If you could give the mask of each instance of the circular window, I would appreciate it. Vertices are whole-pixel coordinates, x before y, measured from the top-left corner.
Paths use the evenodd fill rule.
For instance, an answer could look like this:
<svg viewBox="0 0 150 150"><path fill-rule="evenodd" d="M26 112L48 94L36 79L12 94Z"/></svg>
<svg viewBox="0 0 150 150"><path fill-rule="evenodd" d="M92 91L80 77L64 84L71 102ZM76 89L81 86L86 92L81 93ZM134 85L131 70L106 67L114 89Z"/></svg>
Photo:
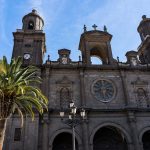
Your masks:
<svg viewBox="0 0 150 150"><path fill-rule="evenodd" d="M112 100L115 94L115 88L112 82L108 80L101 79L95 82L94 83L92 89L93 93L96 98L97 99L103 102L108 102Z"/></svg>

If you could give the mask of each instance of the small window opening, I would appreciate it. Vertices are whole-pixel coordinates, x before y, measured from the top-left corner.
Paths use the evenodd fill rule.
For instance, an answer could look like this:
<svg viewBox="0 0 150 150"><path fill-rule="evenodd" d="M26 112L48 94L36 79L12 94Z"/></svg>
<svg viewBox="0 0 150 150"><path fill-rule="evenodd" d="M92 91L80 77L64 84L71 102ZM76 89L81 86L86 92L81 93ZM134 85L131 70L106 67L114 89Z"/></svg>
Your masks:
<svg viewBox="0 0 150 150"><path fill-rule="evenodd" d="M34 25L33 21L30 21L28 25L28 29L33 30L34 29Z"/></svg>
<svg viewBox="0 0 150 150"><path fill-rule="evenodd" d="M21 139L21 128L15 128L14 137L14 141L20 141Z"/></svg>
<svg viewBox="0 0 150 150"><path fill-rule="evenodd" d="M31 47L31 44L25 44L25 47Z"/></svg>

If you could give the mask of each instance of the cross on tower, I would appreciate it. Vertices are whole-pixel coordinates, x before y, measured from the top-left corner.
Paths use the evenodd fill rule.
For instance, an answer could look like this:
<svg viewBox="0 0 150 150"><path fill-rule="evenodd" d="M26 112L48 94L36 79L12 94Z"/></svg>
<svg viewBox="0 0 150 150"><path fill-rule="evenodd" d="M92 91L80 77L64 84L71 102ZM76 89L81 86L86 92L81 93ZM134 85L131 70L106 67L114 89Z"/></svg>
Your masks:
<svg viewBox="0 0 150 150"><path fill-rule="evenodd" d="M97 26L95 23L92 27L94 28L95 31L97 27Z"/></svg>

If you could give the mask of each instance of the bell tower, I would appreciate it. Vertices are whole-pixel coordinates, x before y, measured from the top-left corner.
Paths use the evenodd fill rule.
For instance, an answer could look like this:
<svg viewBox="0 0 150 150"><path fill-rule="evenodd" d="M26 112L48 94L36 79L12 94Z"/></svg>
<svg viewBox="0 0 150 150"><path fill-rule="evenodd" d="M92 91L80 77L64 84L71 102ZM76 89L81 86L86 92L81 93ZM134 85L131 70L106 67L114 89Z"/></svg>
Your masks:
<svg viewBox="0 0 150 150"><path fill-rule="evenodd" d="M112 56L111 46L110 43L112 36L112 35L107 32L107 29L105 25L104 27L104 31L100 31L96 29L98 27L94 24L92 27L94 28L94 30L88 31L86 30L86 26L84 26L84 33L81 35L80 40L79 46L79 50L81 50L82 56L82 60L84 64L90 65L91 63L91 57L94 56L99 58L102 62L102 64L113 64L114 60Z"/></svg>
<svg viewBox="0 0 150 150"><path fill-rule="evenodd" d="M145 64L143 63L150 63L150 18L147 18L146 15L143 15L142 18L142 20L139 25L137 29L140 35L142 42L138 49L138 52L139 58L141 62L141 63Z"/></svg>
<svg viewBox="0 0 150 150"><path fill-rule="evenodd" d="M17 29L17 31L15 32L13 32L14 39L14 43L13 50L12 58L15 58L19 56L23 57L23 64L26 65L30 64L35 65L42 65L43 61L44 53L46 52L45 39L45 34L42 29L43 29L44 23L43 19L39 16L36 10L32 10L32 12L28 14L23 17L22 22L23 24L22 29Z"/></svg>

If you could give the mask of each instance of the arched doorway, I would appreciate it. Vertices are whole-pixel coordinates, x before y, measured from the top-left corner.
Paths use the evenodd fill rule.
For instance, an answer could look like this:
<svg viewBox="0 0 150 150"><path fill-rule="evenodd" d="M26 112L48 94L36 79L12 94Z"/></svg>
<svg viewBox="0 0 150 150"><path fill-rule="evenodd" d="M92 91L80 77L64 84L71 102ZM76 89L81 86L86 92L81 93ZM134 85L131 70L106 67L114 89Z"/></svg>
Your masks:
<svg viewBox="0 0 150 150"><path fill-rule="evenodd" d="M99 64L108 64L109 62L108 63L109 59L108 52L107 48L103 45L104 46L98 46L94 47L91 49L90 50L90 57L93 58L91 57L95 57L99 58L101 63Z"/></svg>
<svg viewBox="0 0 150 150"><path fill-rule="evenodd" d="M117 129L113 127L109 126L105 127L103 127L97 131L94 137L93 142L93 150L128 150L126 141L124 137L121 132Z"/></svg>
<svg viewBox="0 0 150 150"><path fill-rule="evenodd" d="M95 56L91 56L91 63L94 65L102 65L103 63L101 59L100 58L100 57Z"/></svg>
<svg viewBox="0 0 150 150"><path fill-rule="evenodd" d="M53 142L52 150L72 150L72 134L68 133L60 133L60 134L56 136ZM78 144L76 139L76 150L78 150Z"/></svg>
<svg viewBox="0 0 150 150"><path fill-rule="evenodd" d="M150 130L149 130L145 132L142 137L143 149L146 150L150 150Z"/></svg>

